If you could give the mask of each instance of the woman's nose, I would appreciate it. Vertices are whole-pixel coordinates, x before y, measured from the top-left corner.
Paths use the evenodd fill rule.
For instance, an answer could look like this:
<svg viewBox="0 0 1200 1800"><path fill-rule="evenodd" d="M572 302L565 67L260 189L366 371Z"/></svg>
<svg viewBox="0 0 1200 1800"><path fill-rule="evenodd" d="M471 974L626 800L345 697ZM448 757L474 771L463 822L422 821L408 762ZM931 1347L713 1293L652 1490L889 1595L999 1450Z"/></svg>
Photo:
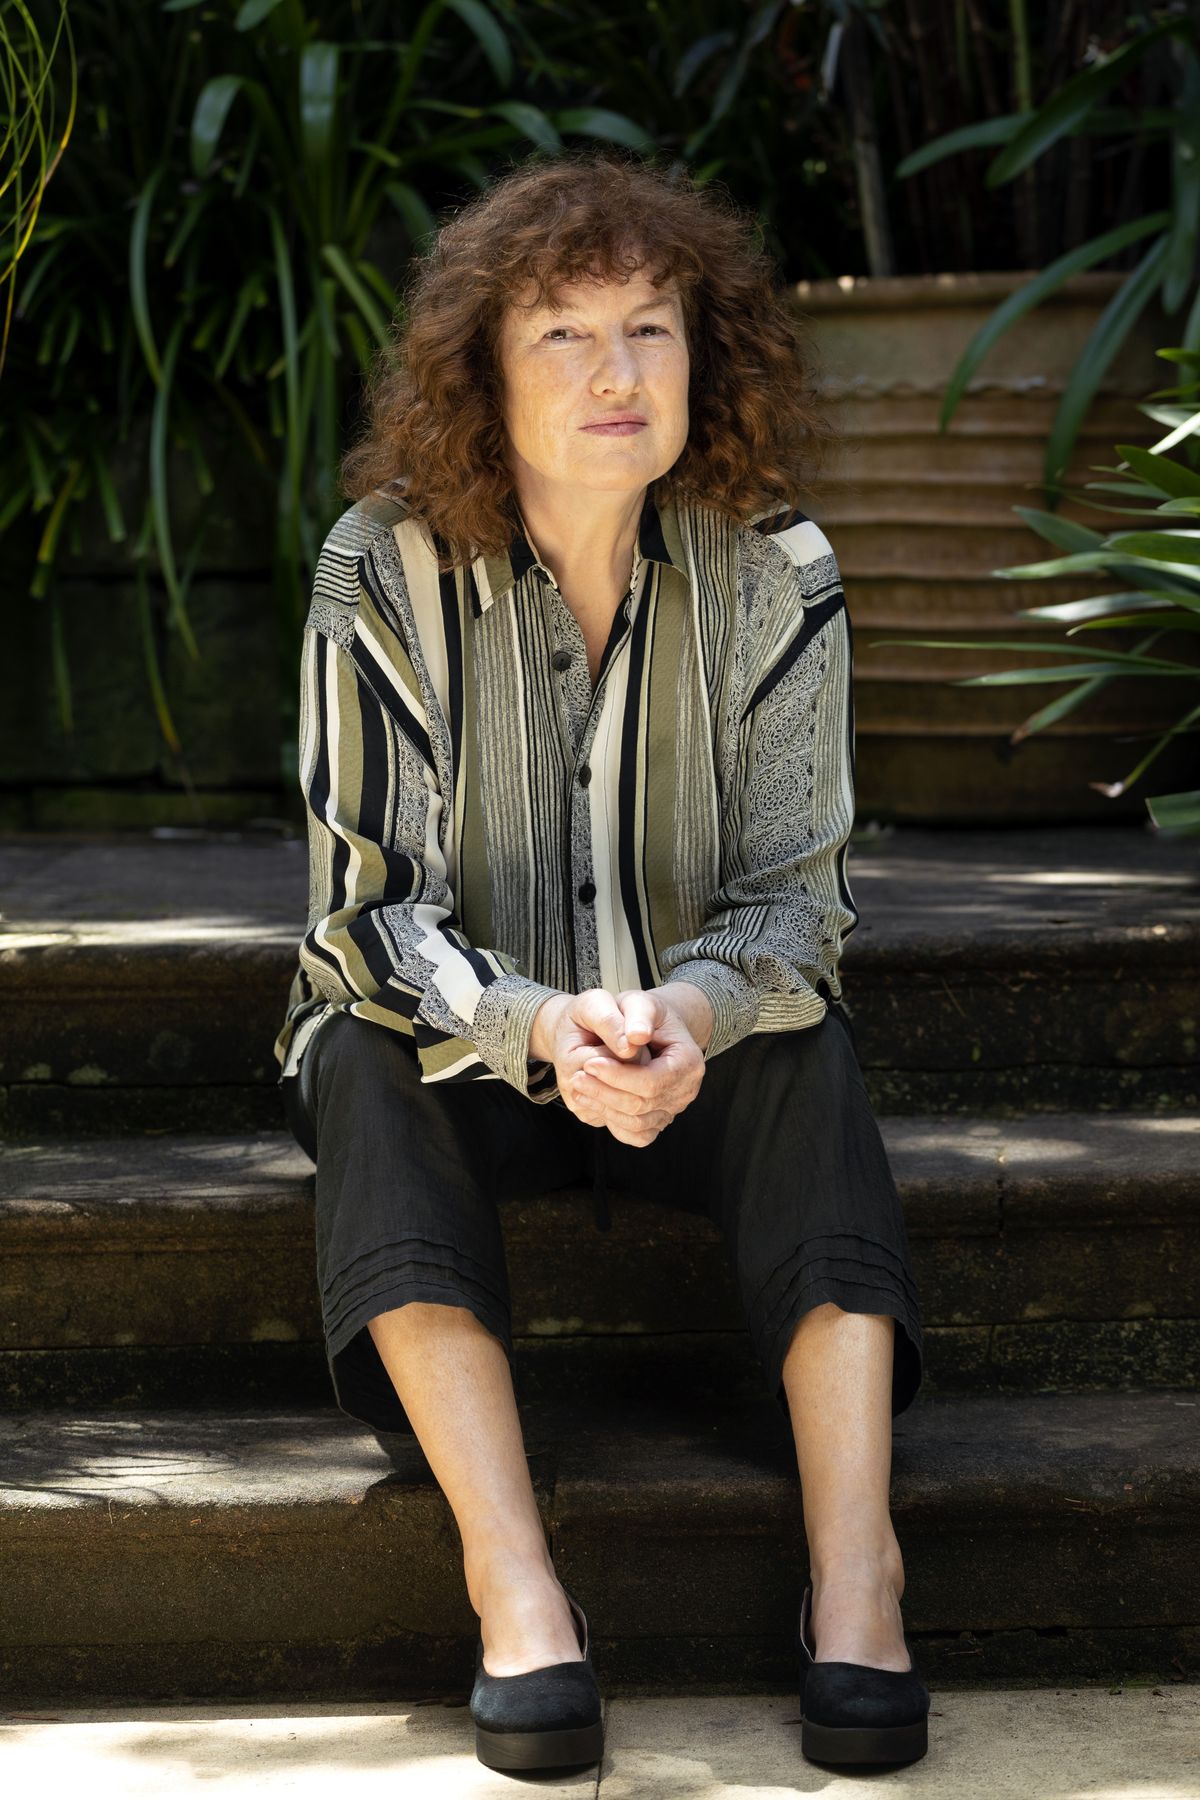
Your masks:
<svg viewBox="0 0 1200 1800"><path fill-rule="evenodd" d="M634 385L640 377L640 365L634 349L626 341L608 341L598 353L593 372L593 380L608 378L615 385Z"/></svg>

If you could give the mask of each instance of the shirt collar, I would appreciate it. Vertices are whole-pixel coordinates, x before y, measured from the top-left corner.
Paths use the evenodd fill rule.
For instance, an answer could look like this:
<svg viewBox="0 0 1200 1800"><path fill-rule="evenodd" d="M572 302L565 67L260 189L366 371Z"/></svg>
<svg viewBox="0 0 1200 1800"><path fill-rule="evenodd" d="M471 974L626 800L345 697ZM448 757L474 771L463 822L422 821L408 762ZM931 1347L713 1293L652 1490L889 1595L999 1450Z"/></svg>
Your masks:
<svg viewBox="0 0 1200 1800"><path fill-rule="evenodd" d="M471 598L472 609L476 618L511 590L539 561L522 525L518 523L513 532L507 549L496 555L478 557L472 565L473 580ZM641 557L677 569L687 578L687 562L684 550L677 501L668 493L656 501L652 483L647 490L638 527L637 548Z"/></svg>

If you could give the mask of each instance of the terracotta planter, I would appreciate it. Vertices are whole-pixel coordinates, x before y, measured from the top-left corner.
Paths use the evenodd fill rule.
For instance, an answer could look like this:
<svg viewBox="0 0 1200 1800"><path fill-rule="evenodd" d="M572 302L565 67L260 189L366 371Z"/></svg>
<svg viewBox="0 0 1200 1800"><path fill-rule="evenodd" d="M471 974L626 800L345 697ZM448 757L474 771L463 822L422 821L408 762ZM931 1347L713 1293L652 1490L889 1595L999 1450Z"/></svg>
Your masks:
<svg viewBox="0 0 1200 1800"><path fill-rule="evenodd" d="M1065 642L1060 627L1016 617L1017 609L1103 592L1115 584L1089 577L1060 582L1000 580L991 570L1056 555L1012 510L1018 504L1040 509L1044 447L1070 368L1121 275L1079 276L1006 333L977 372L944 434L937 429L942 400L957 358L996 305L1030 277L1016 272L797 283L794 300L818 356L818 391L843 440L809 512L826 530L841 565L854 629L858 817L954 824L1144 818L1144 795L1195 784L1196 738L1182 737L1159 757L1129 796L1109 801L1086 784L1121 779L1197 693L1181 684L1130 679L1115 683L1057 726L1011 746L1010 732L1064 690L1056 684L987 688L955 687L954 678L1035 664L1025 653L874 646L874 640L896 637ZM1149 308L1109 371L1080 432L1067 480L1079 487L1116 461L1116 442L1151 444L1164 432L1136 409L1149 393L1179 378L1154 350L1174 344L1182 320L1166 320L1156 306ZM1068 501L1056 510L1099 530L1130 524L1129 519ZM1129 650L1130 633L1098 633L1096 643Z"/></svg>

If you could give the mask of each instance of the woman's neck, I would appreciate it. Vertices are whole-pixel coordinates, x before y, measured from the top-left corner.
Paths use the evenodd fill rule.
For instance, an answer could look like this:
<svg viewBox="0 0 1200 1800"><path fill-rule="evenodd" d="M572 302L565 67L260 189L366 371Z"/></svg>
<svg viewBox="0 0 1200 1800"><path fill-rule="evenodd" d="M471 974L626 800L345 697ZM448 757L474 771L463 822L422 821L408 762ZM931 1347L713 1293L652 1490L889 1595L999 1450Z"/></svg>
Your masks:
<svg viewBox="0 0 1200 1800"><path fill-rule="evenodd" d="M595 592L597 587L626 592L638 545L638 527L646 493L644 489L632 499L622 495L620 508L609 508L604 515L564 517L541 508L536 501L516 499L518 514L525 536L539 562L551 572L560 591L579 590Z"/></svg>

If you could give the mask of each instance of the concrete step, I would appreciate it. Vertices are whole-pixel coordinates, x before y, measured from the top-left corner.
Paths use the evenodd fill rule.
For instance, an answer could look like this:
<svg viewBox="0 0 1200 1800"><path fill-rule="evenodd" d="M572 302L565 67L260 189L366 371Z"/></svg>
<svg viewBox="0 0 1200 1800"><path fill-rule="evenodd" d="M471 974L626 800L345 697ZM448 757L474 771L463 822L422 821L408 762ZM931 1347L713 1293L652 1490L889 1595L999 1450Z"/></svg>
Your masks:
<svg viewBox="0 0 1200 1800"><path fill-rule="evenodd" d="M896 827L855 833L849 869L860 922L845 944L844 989L872 1102L882 1112L1000 1114L1010 1110L1200 1109L1200 880L1195 845L1125 825L972 830ZM0 1131L14 1139L64 1131L117 1136L152 1130L224 1132L276 1127L281 1119L272 1051L307 914L306 846L302 840L213 831L192 836L14 836L0 850L0 1002L6 1025L0 1052Z"/></svg>
<svg viewBox="0 0 1200 1800"><path fill-rule="evenodd" d="M314 1254L314 1166L288 1133L198 1135L120 1139L67 1138L0 1145L0 1391L7 1406L169 1404L247 1400L321 1402L332 1397L322 1343ZM1200 1116L1093 1113L964 1120L953 1115L881 1116L880 1125L901 1194L923 1306L928 1391L1022 1391L1187 1384L1200 1364ZM645 1378L646 1365L756 1393L761 1385L719 1229L706 1219L616 1192L610 1233L594 1231L589 1189L500 1201L512 1289L517 1360L530 1395L578 1392Z"/></svg>
<svg viewBox="0 0 1200 1800"><path fill-rule="evenodd" d="M0 1544L6 1572L2 1663L7 1700L351 1695L363 1699L470 1686L477 1622L464 1588L459 1531L416 1439L392 1439L391 1450L333 1409L18 1414L0 1419ZM891 1505L906 1564L905 1621L922 1668L937 1686L1196 1678L1200 1671L1200 1566L1193 1552L1200 1497L1200 1399L1185 1390L1098 1395L982 1396L921 1401L895 1421ZM525 1446L557 1572L586 1605L607 1692L681 1692L716 1681L732 1691L794 1680L791 1634L807 1564L791 1431L771 1400L719 1402L645 1397L522 1406Z"/></svg>
<svg viewBox="0 0 1200 1800"><path fill-rule="evenodd" d="M462 1687L437 1705L394 1692L374 1704L293 1699L283 1703L215 1701L188 1705L57 1706L0 1711L6 1775L16 1793L42 1792L49 1783L94 1800L166 1800L203 1786L208 1800L323 1800L351 1767L356 1800L473 1800L512 1800L513 1776L480 1765ZM1138 1795L1144 1800L1195 1800L1200 1683L1144 1685L931 1691L928 1752L903 1789L927 1800L995 1800L1054 1795ZM803 1756L796 1681L767 1693L607 1697L605 1673L598 1669L604 1712L604 1760L586 1775L588 1800L714 1800L729 1793L741 1800L768 1800L820 1790L827 1800L851 1800L862 1785L862 1771L812 1764ZM541 1800L573 1800L585 1790L579 1770L540 1773L534 1790Z"/></svg>

